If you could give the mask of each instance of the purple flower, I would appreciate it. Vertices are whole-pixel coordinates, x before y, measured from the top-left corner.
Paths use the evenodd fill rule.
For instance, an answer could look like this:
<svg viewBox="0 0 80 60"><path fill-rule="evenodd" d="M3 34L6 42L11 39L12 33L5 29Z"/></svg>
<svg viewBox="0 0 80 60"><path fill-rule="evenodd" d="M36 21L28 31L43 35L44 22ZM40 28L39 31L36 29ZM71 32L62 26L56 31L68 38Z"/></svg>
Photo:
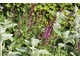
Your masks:
<svg viewBox="0 0 80 60"><path fill-rule="evenodd" d="M48 40L51 35L54 23L56 19L56 17L55 15L53 19L55 20L53 21L49 20L48 23L48 24L45 29L42 35L43 38L47 45L49 41Z"/></svg>
<svg viewBox="0 0 80 60"><path fill-rule="evenodd" d="M31 8L29 12L29 19L33 18L32 17L32 14L34 10L35 4L32 4Z"/></svg>
<svg viewBox="0 0 80 60"><path fill-rule="evenodd" d="M32 14L34 10L35 4L32 3L31 10L30 8L29 15L28 25L28 29L30 29L31 24L32 26L31 20L32 22Z"/></svg>
<svg viewBox="0 0 80 60"><path fill-rule="evenodd" d="M52 21L48 21L48 25L46 26L45 30L44 29L43 36L42 36L46 43L48 43L48 39L49 39L49 37L51 36L52 30L53 29L52 26L53 26L53 22ZM51 23L52 22L52 23ZM51 24L51 25L50 25Z"/></svg>

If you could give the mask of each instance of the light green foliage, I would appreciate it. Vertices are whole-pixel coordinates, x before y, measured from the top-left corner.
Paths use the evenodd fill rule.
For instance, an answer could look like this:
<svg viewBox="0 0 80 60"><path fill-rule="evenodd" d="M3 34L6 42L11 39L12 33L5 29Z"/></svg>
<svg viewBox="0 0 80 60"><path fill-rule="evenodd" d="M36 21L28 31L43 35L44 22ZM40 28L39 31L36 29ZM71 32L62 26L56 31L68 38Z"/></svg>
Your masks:
<svg viewBox="0 0 80 60"><path fill-rule="evenodd" d="M13 36L12 38L13 34L6 33L6 29L12 27L16 26L18 24L14 24L10 22L12 21L4 20L4 22L0 22L0 55L2 55L2 53L1 53L3 49L4 48L6 47L2 46L2 45L4 41L9 39L9 40L13 41Z"/></svg>
<svg viewBox="0 0 80 60"><path fill-rule="evenodd" d="M25 40L26 44L28 44L29 48L25 47L16 48L16 50L20 51L21 52L25 52L31 55L32 56L38 56L42 54L43 55L47 54L48 56L49 52L46 50L37 49L36 47L40 41L40 40L33 38L32 37L31 42L27 40ZM30 43L31 46L29 46ZM29 49L29 50L28 51L28 49Z"/></svg>
<svg viewBox="0 0 80 60"><path fill-rule="evenodd" d="M74 31L70 31L70 30L64 30L64 31L61 31L59 30L59 31L55 31L58 30L58 28L57 25L52 26L54 27L56 26L56 28L54 28L54 31L60 36L62 35L62 37L61 37L63 39L63 42L66 48L68 46L65 44L70 43L75 46L75 49L77 49L75 45L78 44L78 41L80 37L80 34L79 31L80 29L79 28L80 28L80 23L79 22L80 21L80 15L77 12L78 11L78 7L77 6L75 6L74 11L75 12L73 16L75 17L74 22L72 24L74 23L75 26L74 26L75 29L74 29ZM72 51L70 52L71 55L76 55ZM59 44L59 47L62 46L63 44ZM58 24L61 22L58 22ZM61 33L59 33L60 31ZM57 29L55 30L55 29ZM69 12L70 13L70 12ZM64 18L64 17L63 17ZM57 21L57 20L56 20Z"/></svg>
<svg viewBox="0 0 80 60"><path fill-rule="evenodd" d="M32 18L31 22L29 22L30 18L29 20L29 15L31 14L29 14L32 4L30 3L8 3L4 4L5 3L1 4L1 7L3 7L3 9L0 9L0 46L1 44L0 49L4 50L1 52L0 53L1 54L4 56L47 56L45 55L54 56L69 56L69 55L73 56L80 55L80 53L78 51L78 43L80 40L80 4L76 3L75 4L71 3L59 3L61 4L57 3L35 3L34 9L32 13ZM43 39L43 36L42 36L45 29L47 25L49 20L53 22L54 22L53 29L51 33L51 35L48 40L49 40L49 43L47 43L47 46L44 41L47 41ZM30 27L30 29L28 29L28 25L31 24ZM6 17L6 19L3 18ZM56 20L54 18L55 16ZM17 27L14 27L15 26Z"/></svg>

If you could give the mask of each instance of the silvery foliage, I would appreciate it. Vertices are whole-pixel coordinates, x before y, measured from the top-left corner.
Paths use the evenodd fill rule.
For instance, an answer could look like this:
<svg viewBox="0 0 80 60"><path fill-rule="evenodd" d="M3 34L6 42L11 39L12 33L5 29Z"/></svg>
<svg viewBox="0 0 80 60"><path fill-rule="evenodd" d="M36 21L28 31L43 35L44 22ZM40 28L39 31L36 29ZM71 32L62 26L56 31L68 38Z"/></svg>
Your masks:
<svg viewBox="0 0 80 60"><path fill-rule="evenodd" d="M57 18L53 26L54 31L61 37L64 38L64 43L66 43L70 42L71 43L74 45L75 44L75 40L73 39L80 38L80 15L78 13L78 7L76 6L74 7L74 11L75 13L71 16L74 16L75 17L74 22L69 21L69 23L75 25L74 28L75 28L74 31L66 30L68 31L62 31L62 33L59 29L61 28L60 22L61 24L64 19L65 21L65 18L68 18L61 12L57 12L56 17L57 15ZM57 45L61 46L59 47L66 46L65 44L64 45L61 43ZM70 14L72 12L65 10L64 11L68 14ZM72 55L76 55L72 52L71 53ZM71 34L72 33L74 34Z"/></svg>
<svg viewBox="0 0 80 60"><path fill-rule="evenodd" d="M12 38L13 34L10 34L6 33L6 29L12 27L16 26L17 24L10 22L12 21L4 20L4 22L0 22L0 43L1 43L5 40L11 39L9 40L13 41L13 36Z"/></svg>
<svg viewBox="0 0 80 60"><path fill-rule="evenodd" d="M9 40L13 41L13 36L12 38L13 34L10 34L6 33L6 29L12 27L16 26L17 24L10 22L12 21L4 20L4 22L0 22L0 44L5 40L11 39Z"/></svg>
<svg viewBox="0 0 80 60"><path fill-rule="evenodd" d="M65 39L77 38L75 37L79 38L80 36L80 15L76 12L78 11L78 7L76 5L74 9L75 14L73 15L75 18L74 22L70 22L69 20L69 23L74 24L75 24L75 28L74 26L75 30L73 31L69 31L69 30L61 32L59 30L61 27L60 23L62 23L63 19L64 21L66 17L67 18L62 12L57 12L56 17L57 15L57 18L53 26L54 31L59 34L60 37L62 34ZM63 10L67 13L70 14L70 12L66 10ZM75 33L77 34L70 35L70 32ZM58 30L58 31L57 32L57 30Z"/></svg>
<svg viewBox="0 0 80 60"><path fill-rule="evenodd" d="M31 55L32 56L38 56L42 54L43 55L48 54L50 53L46 50L41 50L36 48L36 47L38 44L39 42L40 44L40 40L33 38L32 37L31 41L27 40L25 40L26 44L30 45L32 45L28 47L30 48L24 47L17 48L15 49L21 52L25 52Z"/></svg>
<svg viewBox="0 0 80 60"><path fill-rule="evenodd" d="M2 45L3 41L8 40L8 39L12 41L13 41L13 36L12 38L13 34L6 33L6 29L11 28L9 27L13 27L17 25L16 23L12 23L11 21L5 19L4 22L0 22L0 47L1 47L0 51L1 53L3 49L7 49L3 46ZM17 54L17 52L7 51L10 53L7 55L11 55L12 53L12 55ZM3 53L0 54L1 56L2 54ZM4 55L5 55L5 54L4 53Z"/></svg>
<svg viewBox="0 0 80 60"><path fill-rule="evenodd" d="M65 31L62 32L60 31L61 27L61 23L67 18L64 14L63 11L61 12L57 12L56 15L56 19L54 24L53 27L54 32L56 32L60 37L64 37L67 38L68 37L69 31L68 31L65 33L64 32ZM61 48L67 46L63 43L58 43L58 47L57 50L59 48L60 50ZM63 32L65 34L63 36ZM68 32L68 34L66 34L67 32ZM68 12L68 11L67 10L67 12Z"/></svg>
<svg viewBox="0 0 80 60"><path fill-rule="evenodd" d="M76 37L76 38L80 38L80 15L76 12L78 12L78 8L79 7L75 6L75 15L74 13L75 21L74 19L75 27L75 32L74 30Z"/></svg>
<svg viewBox="0 0 80 60"><path fill-rule="evenodd" d="M65 47L65 44L61 43L58 43L58 47L60 48Z"/></svg>
<svg viewBox="0 0 80 60"><path fill-rule="evenodd" d="M57 12L56 15L56 20L53 26L54 31L60 36L62 37L61 33L62 34L63 33L58 30L61 28L60 22L61 24L64 19L65 21L65 18L68 18L62 13L64 12Z"/></svg>

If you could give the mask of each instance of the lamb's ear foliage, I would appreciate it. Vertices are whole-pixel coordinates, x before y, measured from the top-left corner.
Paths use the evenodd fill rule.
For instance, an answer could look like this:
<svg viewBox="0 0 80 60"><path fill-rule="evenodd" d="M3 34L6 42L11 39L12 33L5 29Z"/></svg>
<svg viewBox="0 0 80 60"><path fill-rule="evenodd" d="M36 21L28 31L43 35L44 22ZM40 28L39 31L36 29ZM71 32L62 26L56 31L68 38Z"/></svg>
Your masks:
<svg viewBox="0 0 80 60"><path fill-rule="evenodd" d="M74 30L73 31L69 30L60 31L61 27L62 27L61 24L63 21L68 19L65 15L63 14L65 13L59 12L56 13L57 18L53 26L54 32L55 32L63 39L63 43L65 43L64 46L67 46L68 43L72 44L74 47L76 43L77 45L80 37L80 15L78 14L78 10L79 10L77 6L75 6L74 11L75 13L72 15L70 15L74 17L74 21L73 22L71 21L68 22L71 23L73 26ZM70 52L70 54L75 56L76 55L72 52ZM64 11L67 12L68 14L72 13L66 10ZM63 46L63 44L61 43L57 46ZM74 48L77 49L77 47ZM70 45L69 44L69 46L70 46ZM67 18L67 19L66 19L66 18Z"/></svg>
<svg viewBox="0 0 80 60"><path fill-rule="evenodd" d="M13 36L12 38L13 34L10 34L6 32L6 29L12 27L16 26L18 24L12 23L12 22L7 20L6 18L4 21L5 22L0 22L0 48L1 46L5 48L6 47L2 46L3 41L10 39L9 40L13 41ZM0 50L2 52L3 49L1 47ZM2 54L3 53L0 53L1 56Z"/></svg>
<svg viewBox="0 0 80 60"><path fill-rule="evenodd" d="M41 50L36 48L38 44L38 42L39 44L41 40L40 40L33 38L32 37L31 42L29 40L25 40L25 41L28 46L29 47L24 47L16 48L16 50L22 52L26 52L26 54L31 54L29 55L33 56L46 55L47 54L48 56L49 52L46 50ZM31 46L30 47L30 45L31 45Z"/></svg>
<svg viewBox="0 0 80 60"><path fill-rule="evenodd" d="M13 34L8 34L6 33L6 29L12 27L16 26L17 24L10 22L12 21L4 20L4 22L0 22L0 38L1 36L0 41L4 42L2 41L6 40L11 39L9 40L13 41L13 36L12 38Z"/></svg>

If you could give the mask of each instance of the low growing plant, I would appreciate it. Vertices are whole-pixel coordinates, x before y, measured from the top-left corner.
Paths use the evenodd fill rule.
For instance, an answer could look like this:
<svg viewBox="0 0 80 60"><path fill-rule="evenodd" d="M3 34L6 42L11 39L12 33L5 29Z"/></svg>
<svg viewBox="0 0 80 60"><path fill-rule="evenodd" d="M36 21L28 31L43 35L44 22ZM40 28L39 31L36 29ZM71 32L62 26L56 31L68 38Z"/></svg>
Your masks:
<svg viewBox="0 0 80 60"><path fill-rule="evenodd" d="M12 38L13 34L10 34L5 31L8 29L8 28L16 26L18 24L12 23L12 22L5 19L4 22L0 22L0 56L2 56L2 52L4 48L5 50L5 46L3 46L3 42L9 39L9 40L13 41L13 36Z"/></svg>
<svg viewBox="0 0 80 60"><path fill-rule="evenodd" d="M39 44L37 43L40 43L40 40L33 38L30 40L32 41L26 40L25 41L28 46L29 47L23 47L17 48L15 49L21 52L25 52L29 54L31 56L35 56L46 55L46 54L49 55L49 52L46 50L42 49L38 49L35 47Z"/></svg>

